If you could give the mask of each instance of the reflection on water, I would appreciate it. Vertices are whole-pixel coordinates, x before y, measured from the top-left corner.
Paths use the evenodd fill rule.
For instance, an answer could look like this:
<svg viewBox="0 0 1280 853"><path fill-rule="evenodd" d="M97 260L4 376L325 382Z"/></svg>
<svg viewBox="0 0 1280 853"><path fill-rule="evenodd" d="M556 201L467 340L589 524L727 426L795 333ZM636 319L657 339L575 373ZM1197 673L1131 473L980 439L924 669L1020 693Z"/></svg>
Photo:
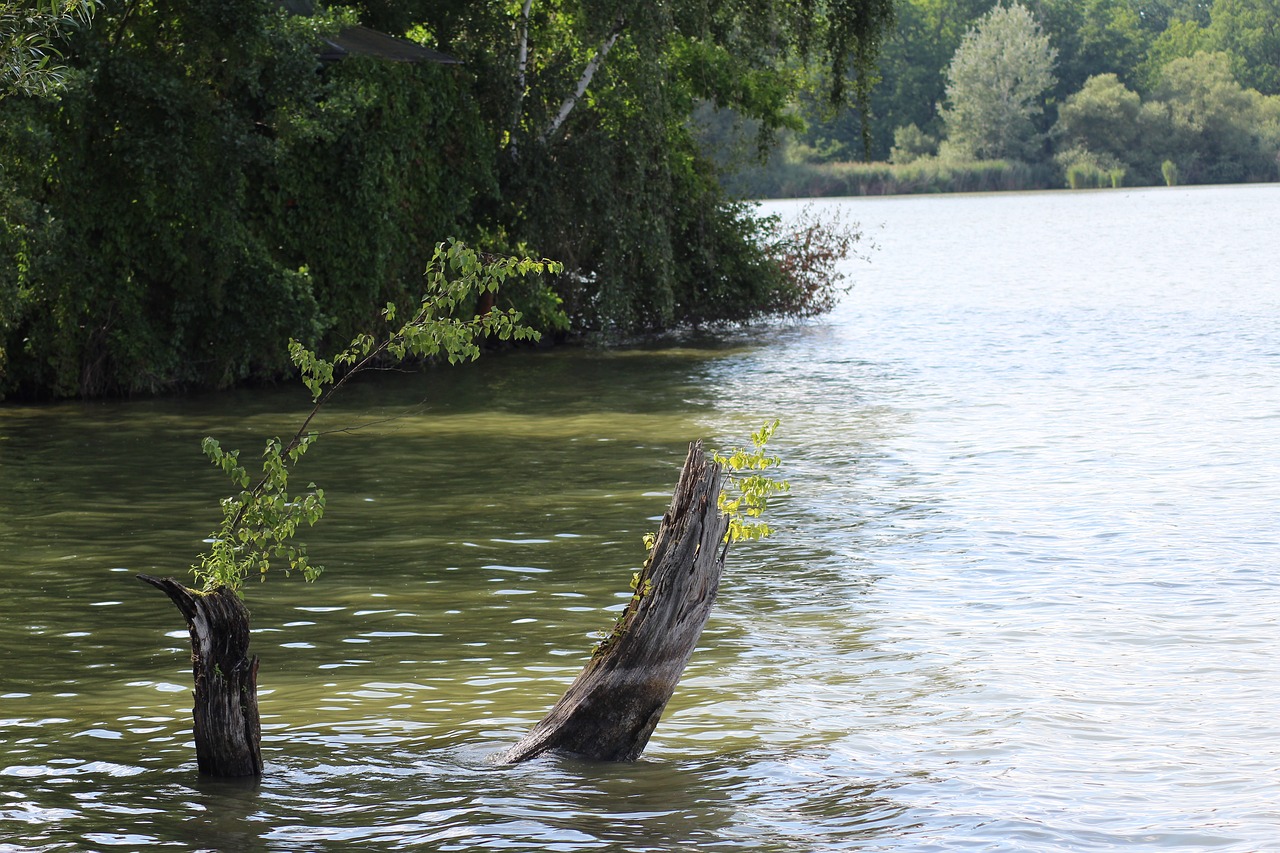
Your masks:
<svg viewBox="0 0 1280 853"><path fill-rule="evenodd" d="M490 358L464 369L380 377L353 388L319 424L326 434L300 474L326 487L330 513L306 539L326 572L314 587L281 576L248 590L261 676L266 776L257 784L205 781L193 769L186 631L172 606L133 574L182 574L216 521L220 477L198 452L204 434L252 454L263 437L292 429L306 401L292 388L127 403L0 408L0 850L46 850L594 850L1263 850L1277 838L1276 537L1280 492L1280 250L1267 233L1280 197L1273 186L1175 191L841 201L882 246L842 310L825 322L617 352L563 351ZM779 536L732 553L719 606L644 761L614 767L551 758L512 768L490 763L557 699L619 607L692 437L729 444L776 414L793 495L779 506Z"/></svg>

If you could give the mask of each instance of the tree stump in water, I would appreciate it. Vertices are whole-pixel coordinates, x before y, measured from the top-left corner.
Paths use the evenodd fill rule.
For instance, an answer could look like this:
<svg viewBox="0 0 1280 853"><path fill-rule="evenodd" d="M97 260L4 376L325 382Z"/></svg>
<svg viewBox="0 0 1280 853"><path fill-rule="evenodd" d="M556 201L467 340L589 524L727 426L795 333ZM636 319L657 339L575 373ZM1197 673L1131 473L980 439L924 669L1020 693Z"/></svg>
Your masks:
<svg viewBox="0 0 1280 853"><path fill-rule="evenodd" d="M716 507L721 485L721 467L705 457L700 442L692 443L668 512L664 514L648 564L639 575L636 592L614 632L600 644L587 666L545 717L519 742L497 757L501 762L515 763L552 751L598 760L627 761L636 759L644 750L696 646L715 601L727 551L724 539L729 521Z"/></svg>
<svg viewBox="0 0 1280 853"><path fill-rule="evenodd" d="M172 579L139 574L138 578L166 593L185 618L191 638L194 686L193 728L199 771L204 774L225 777L261 776L262 771L260 719L256 693L257 658L248 656L249 637L249 612L234 590L222 587L207 593L193 590Z"/></svg>

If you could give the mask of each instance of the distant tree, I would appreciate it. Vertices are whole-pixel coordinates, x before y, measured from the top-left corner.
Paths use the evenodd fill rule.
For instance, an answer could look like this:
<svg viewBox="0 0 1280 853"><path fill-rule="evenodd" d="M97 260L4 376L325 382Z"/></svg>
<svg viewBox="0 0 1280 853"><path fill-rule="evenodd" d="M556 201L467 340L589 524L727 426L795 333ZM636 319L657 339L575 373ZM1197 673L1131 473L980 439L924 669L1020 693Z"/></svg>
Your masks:
<svg viewBox="0 0 1280 853"><path fill-rule="evenodd" d="M1231 68L1238 82L1246 87L1255 89L1264 94L1280 94L1280 0L1216 0L1211 10L1211 21L1207 32L1209 49L1230 53Z"/></svg>
<svg viewBox="0 0 1280 853"><path fill-rule="evenodd" d="M939 108L945 97L947 67L968 28L994 5L994 0L897 0L896 7L897 25L886 39L880 60L881 80L872 92L871 99L874 121L874 152L877 159L888 157L896 128L914 125L927 134L937 136L942 130Z"/></svg>
<svg viewBox="0 0 1280 853"><path fill-rule="evenodd" d="M1180 183L1219 183L1276 179L1280 137L1280 96L1267 96L1243 87L1232 77L1229 54L1200 52L1191 57L1173 58L1162 70L1159 84L1144 103L1112 74L1092 76L1080 91L1071 95L1062 106L1053 133L1057 162L1068 172L1072 167L1105 171L1123 167L1129 183L1153 184L1172 179Z"/></svg>
<svg viewBox="0 0 1280 853"><path fill-rule="evenodd" d="M1168 26L1150 45L1144 58L1137 70L1137 84L1141 91L1150 92L1158 86L1165 66L1174 59L1192 57L1198 52L1207 49L1208 39L1205 29L1195 21L1173 20Z"/></svg>
<svg viewBox="0 0 1280 853"><path fill-rule="evenodd" d="M1165 31L1175 21L1191 22L1203 25L1209 24L1209 12L1213 4L1212 0L1132 0L1132 4L1141 21L1143 28L1154 37Z"/></svg>
<svg viewBox="0 0 1280 853"><path fill-rule="evenodd" d="M1091 150L1100 151L1110 148L1116 153L1122 154L1131 150L1138 131L1137 123L1141 108L1141 100L1138 94L1128 89L1115 74L1109 73L1090 77L1080 91L1070 96L1060 109L1057 130L1070 144L1087 144Z"/></svg>
<svg viewBox="0 0 1280 853"><path fill-rule="evenodd" d="M1280 177L1280 95L1269 95L1262 98L1259 107L1259 122L1258 127L1259 145L1264 154L1269 155L1276 168L1278 177Z"/></svg>
<svg viewBox="0 0 1280 853"><path fill-rule="evenodd" d="M1202 53L1190 58L1174 60L1166 67L1161 85L1153 94L1167 112L1170 130L1165 141L1185 183L1226 183L1277 179L1276 136L1271 126L1273 107L1270 99L1251 89L1244 89L1231 74L1231 56L1224 53Z"/></svg>
<svg viewBox="0 0 1280 853"><path fill-rule="evenodd" d="M1150 149L1150 141L1160 138L1161 110L1150 105L1144 107L1138 94L1127 88L1114 73L1090 77L1081 90L1071 95L1060 108L1053 134L1058 152L1058 160L1065 167L1078 162L1088 162L1100 169L1124 168L1131 183L1151 183L1156 179L1159 161Z"/></svg>
<svg viewBox="0 0 1280 853"><path fill-rule="evenodd" d="M1135 82L1137 69L1153 36L1144 26L1140 13L1132 0L1028 0L1028 5L1057 51L1056 75L1058 80L1052 96L1059 102L1069 94L1079 90L1089 76L1112 72L1128 86Z"/></svg>
<svg viewBox="0 0 1280 853"><path fill-rule="evenodd" d="M1034 121L1043 111L1043 96L1055 83L1053 68L1056 53L1027 8L1015 2L1008 6L996 6L965 35L948 68L947 105L942 112L950 146L956 153L977 158L1037 159L1042 143Z"/></svg>
<svg viewBox="0 0 1280 853"><path fill-rule="evenodd" d="M894 135L894 143L890 153L890 161L895 164L905 164L936 153L938 145L936 139L920 130L914 123L896 129Z"/></svg>
<svg viewBox="0 0 1280 853"><path fill-rule="evenodd" d="M1136 78L1136 70L1145 54L1152 37L1141 27L1141 20L1131 0L1088 0L1081 5L1085 12L1084 25L1081 32L1081 46L1076 58L1076 66L1085 77L1103 73L1114 73L1125 85L1132 85ZM1066 78L1066 70L1060 60L1057 71L1060 81Z"/></svg>

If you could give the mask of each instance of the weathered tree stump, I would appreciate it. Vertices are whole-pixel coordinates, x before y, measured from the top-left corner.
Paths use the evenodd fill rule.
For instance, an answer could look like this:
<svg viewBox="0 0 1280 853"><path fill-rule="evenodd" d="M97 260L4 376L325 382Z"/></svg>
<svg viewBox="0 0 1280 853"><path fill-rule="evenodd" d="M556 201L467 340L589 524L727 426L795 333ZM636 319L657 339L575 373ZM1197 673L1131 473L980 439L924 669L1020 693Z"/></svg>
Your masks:
<svg viewBox="0 0 1280 853"><path fill-rule="evenodd" d="M256 691L258 658L249 656L249 611L236 593L225 586L209 592L192 590L172 578L159 578L139 573L137 578L165 592L185 617L191 638L194 687L193 728L199 772L212 776L229 777L261 776L262 772L260 719Z"/></svg>
<svg viewBox="0 0 1280 853"><path fill-rule="evenodd" d="M551 751L597 760L632 761L643 752L696 646L715 601L727 551L728 517L718 512L717 501L721 486L721 467L705 457L700 441L691 445L669 510L665 513L648 563L639 575L636 592L613 633L599 645L590 662L546 716L519 742L496 758L501 762L517 763Z"/></svg>

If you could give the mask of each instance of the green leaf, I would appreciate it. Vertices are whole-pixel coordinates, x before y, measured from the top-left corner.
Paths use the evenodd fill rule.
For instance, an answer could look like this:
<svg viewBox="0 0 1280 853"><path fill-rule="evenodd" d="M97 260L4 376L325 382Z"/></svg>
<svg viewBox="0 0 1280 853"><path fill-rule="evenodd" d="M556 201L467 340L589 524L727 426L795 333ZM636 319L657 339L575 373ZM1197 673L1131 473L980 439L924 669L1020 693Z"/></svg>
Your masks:
<svg viewBox="0 0 1280 853"><path fill-rule="evenodd" d="M758 472L781 466L780 457L765 455L765 447L780 424L777 419L752 434L753 451L734 449L726 455L718 452L712 454L714 461L721 465L725 474L724 485L718 499L718 508L731 518L725 540L729 542L762 539L772 534L772 530L765 523L753 521L764 514L771 498L789 492L790 486L786 481L776 480L763 474L755 473L743 477L739 474L748 471Z"/></svg>

